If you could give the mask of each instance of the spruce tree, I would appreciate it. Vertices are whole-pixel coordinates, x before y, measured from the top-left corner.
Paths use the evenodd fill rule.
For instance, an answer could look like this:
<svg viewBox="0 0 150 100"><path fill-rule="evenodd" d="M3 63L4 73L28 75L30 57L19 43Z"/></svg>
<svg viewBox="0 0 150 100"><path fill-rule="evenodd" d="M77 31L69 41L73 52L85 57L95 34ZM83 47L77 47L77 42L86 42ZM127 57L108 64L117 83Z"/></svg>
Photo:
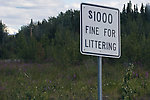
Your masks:
<svg viewBox="0 0 150 100"><path fill-rule="evenodd" d="M145 11L145 16L147 21L150 21L150 4L146 4Z"/></svg>
<svg viewBox="0 0 150 100"><path fill-rule="evenodd" d="M128 14L132 13L132 4L130 0L129 3L127 5L127 13L130 13Z"/></svg>
<svg viewBox="0 0 150 100"><path fill-rule="evenodd" d="M0 43L2 46L3 42L4 35L3 32L3 27L1 19L0 21Z"/></svg>
<svg viewBox="0 0 150 100"><path fill-rule="evenodd" d="M144 14L144 6L142 2L141 9L140 10L141 14Z"/></svg>

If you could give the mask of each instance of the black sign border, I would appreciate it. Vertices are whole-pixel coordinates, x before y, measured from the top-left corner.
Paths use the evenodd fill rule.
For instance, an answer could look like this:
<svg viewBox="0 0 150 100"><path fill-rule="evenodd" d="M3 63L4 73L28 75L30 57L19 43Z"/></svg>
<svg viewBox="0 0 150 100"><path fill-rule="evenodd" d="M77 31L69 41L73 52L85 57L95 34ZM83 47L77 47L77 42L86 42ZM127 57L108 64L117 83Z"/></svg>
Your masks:
<svg viewBox="0 0 150 100"><path fill-rule="evenodd" d="M120 13L119 9L111 7L104 6L92 4L86 3L81 3L80 8L80 50L81 54L89 55L98 56L107 57L116 58L120 58L121 54L121 44L120 29ZM117 55L104 54L89 52L84 52L82 46L83 35L82 37L83 33L82 32L82 7L83 5L87 5L91 6L104 8L116 10L118 11L118 46L119 54Z"/></svg>

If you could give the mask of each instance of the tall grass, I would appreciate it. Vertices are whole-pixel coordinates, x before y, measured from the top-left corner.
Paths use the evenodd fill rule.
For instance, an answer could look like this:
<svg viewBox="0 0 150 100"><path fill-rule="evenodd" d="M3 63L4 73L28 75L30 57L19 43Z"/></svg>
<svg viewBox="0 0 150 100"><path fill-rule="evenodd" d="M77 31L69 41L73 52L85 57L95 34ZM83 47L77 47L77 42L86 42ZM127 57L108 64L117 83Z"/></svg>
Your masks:
<svg viewBox="0 0 150 100"><path fill-rule="evenodd" d="M45 64L27 63L1 63L0 66L0 100L96 100L97 98L97 78L98 72L97 63L96 63L92 60L88 60L77 66L73 66L69 65L64 67L60 67L59 65L49 64L50 63ZM109 64L103 64L103 80L102 78L103 84L103 98L107 100L120 100L122 97L122 86L124 75L125 77L127 67L124 66L120 64L111 65ZM140 98L149 97L150 95L150 90L149 79L150 81L148 74L144 75L149 72L148 71L140 70L135 69L134 73L132 74L138 73L140 77L132 76L136 77L130 80L132 84L132 88L136 89L137 93L136 94L136 99ZM141 82L146 82L143 84L141 84ZM145 89L144 86L143 86L140 85L144 85L145 85Z"/></svg>

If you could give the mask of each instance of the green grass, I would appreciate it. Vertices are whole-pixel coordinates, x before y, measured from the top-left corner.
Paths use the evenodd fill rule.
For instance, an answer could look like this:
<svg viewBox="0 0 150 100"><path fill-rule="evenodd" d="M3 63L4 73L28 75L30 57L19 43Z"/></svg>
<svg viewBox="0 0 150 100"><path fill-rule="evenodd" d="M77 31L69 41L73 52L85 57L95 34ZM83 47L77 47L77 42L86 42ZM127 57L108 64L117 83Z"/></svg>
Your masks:
<svg viewBox="0 0 150 100"><path fill-rule="evenodd" d="M67 65L64 67L52 64L47 63L47 64L25 63L2 63L1 61L0 68L0 100L97 100L97 77L98 73L97 69L97 64L91 60L87 60L89 61L86 61L80 65L76 66ZM106 98L106 100L119 100L119 97L120 99L122 95L122 91L121 89L123 81L123 78L126 72L125 71L127 67L125 67L120 64L113 65L107 64L103 64L103 98ZM136 99L150 96L150 85L149 78L145 79L144 74L146 71L136 69L135 72L139 72L140 71L140 74L141 78L135 78L130 81L131 85L134 90L135 88L137 92L135 96L137 97ZM141 87L141 82L145 82L146 86L145 89L142 85Z"/></svg>

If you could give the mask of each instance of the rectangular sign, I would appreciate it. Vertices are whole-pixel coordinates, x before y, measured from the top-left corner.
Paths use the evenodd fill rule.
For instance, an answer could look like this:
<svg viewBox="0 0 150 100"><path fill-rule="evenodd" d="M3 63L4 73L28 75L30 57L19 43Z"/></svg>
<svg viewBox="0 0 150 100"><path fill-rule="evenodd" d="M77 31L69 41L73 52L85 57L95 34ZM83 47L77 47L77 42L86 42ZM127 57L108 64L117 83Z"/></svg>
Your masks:
<svg viewBox="0 0 150 100"><path fill-rule="evenodd" d="M81 53L86 55L101 56L106 57L119 58L121 54L120 34L120 14L119 10L115 8L102 6L98 5L83 3L82 2L80 9L80 51Z"/></svg>

